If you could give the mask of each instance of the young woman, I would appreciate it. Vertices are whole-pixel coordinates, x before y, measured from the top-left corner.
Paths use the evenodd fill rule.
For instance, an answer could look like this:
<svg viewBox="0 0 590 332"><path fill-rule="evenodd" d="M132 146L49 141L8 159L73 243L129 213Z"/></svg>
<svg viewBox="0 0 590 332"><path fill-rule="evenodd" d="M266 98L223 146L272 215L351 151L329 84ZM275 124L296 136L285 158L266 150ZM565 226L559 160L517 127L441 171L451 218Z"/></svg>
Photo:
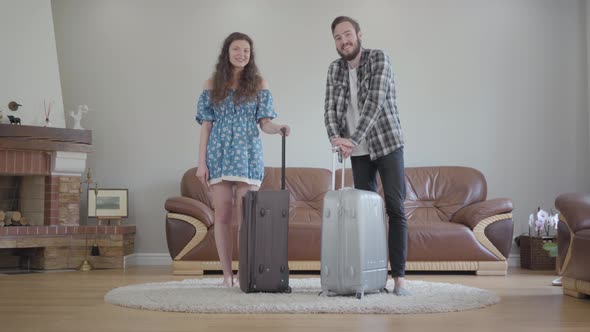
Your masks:
<svg viewBox="0 0 590 332"><path fill-rule="evenodd" d="M276 115L271 94L266 83L262 78L255 63L252 38L242 33L235 32L229 35L224 42L213 77L205 82L203 91L198 102L196 119L201 125L198 168L196 176L212 190L215 209L215 227L214 232L217 249L223 272L223 285L230 288L236 283L231 266L233 246L231 227L233 204L236 208L235 218L239 227L242 221L242 198L247 191L259 189L264 173L262 147L257 124L264 133L282 135L281 128L285 128L287 137L290 132L289 126L276 124L271 121Z"/></svg>

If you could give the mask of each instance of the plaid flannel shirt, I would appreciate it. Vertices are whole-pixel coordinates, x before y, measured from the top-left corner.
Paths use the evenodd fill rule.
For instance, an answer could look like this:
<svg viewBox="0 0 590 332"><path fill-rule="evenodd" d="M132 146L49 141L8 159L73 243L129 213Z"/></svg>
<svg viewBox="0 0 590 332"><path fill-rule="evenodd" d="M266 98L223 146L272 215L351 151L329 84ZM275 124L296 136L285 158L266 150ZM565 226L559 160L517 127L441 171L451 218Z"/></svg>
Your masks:
<svg viewBox="0 0 590 332"><path fill-rule="evenodd" d="M329 138L338 137L349 137L356 145L364 138L368 144L371 161L384 156L403 146L404 140L395 99L395 89L392 68L388 57L382 50L375 50L363 49L359 66L357 67L358 89L358 107L360 115L354 134L347 131L346 116L350 97L348 63L343 59L339 59L332 62L329 68L327 77L325 103L325 124L327 132Z"/></svg>

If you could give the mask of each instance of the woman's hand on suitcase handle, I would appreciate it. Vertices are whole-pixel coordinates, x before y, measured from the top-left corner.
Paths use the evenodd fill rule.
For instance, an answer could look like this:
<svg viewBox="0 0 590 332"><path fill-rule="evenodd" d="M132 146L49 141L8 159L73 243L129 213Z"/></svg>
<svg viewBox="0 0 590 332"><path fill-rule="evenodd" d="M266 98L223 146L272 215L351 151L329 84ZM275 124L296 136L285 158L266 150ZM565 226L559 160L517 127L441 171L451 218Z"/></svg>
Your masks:
<svg viewBox="0 0 590 332"><path fill-rule="evenodd" d="M277 123L278 129L278 134L281 136L289 136L291 130L289 126L287 125L278 125Z"/></svg>
<svg viewBox="0 0 590 332"><path fill-rule="evenodd" d="M199 165L197 169L196 176L204 185L206 185L209 190L211 189L208 181L209 173L208 167L205 165Z"/></svg>
<svg viewBox="0 0 590 332"><path fill-rule="evenodd" d="M283 135L281 129L285 128L286 132L285 136L289 136L290 132L290 127L287 125L282 125L273 123L270 118L263 118L259 120L259 125L262 131L268 134L278 134L282 136Z"/></svg>

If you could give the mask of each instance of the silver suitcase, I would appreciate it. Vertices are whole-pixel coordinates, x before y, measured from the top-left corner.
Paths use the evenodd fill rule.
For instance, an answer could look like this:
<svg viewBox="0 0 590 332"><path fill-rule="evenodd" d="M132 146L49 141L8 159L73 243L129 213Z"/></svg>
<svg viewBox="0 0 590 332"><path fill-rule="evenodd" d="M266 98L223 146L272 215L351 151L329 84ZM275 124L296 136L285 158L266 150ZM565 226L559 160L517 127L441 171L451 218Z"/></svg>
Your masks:
<svg viewBox="0 0 590 332"><path fill-rule="evenodd" d="M379 194L369 191L347 188L335 190L336 151L335 150L332 171L332 190L326 193L324 200L321 236L321 283L322 293L326 295L354 295L360 300L365 293L386 291L386 286L388 270L386 232L383 200ZM342 166L342 184L344 184L344 176L345 162Z"/></svg>

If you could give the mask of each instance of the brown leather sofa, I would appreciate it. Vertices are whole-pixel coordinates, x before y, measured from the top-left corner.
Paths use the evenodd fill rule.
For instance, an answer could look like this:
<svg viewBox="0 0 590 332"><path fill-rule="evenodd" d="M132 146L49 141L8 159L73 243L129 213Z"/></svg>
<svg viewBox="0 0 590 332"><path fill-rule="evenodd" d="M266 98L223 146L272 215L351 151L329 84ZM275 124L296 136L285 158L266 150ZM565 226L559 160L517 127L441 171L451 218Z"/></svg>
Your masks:
<svg viewBox="0 0 590 332"><path fill-rule="evenodd" d="M578 298L590 296L590 194L578 193L568 193L558 196L555 202L555 206L560 212L560 219L561 221L558 225L557 240L558 238L558 257L557 264L562 277L563 293Z"/></svg>
<svg viewBox="0 0 590 332"><path fill-rule="evenodd" d="M405 207L408 220L408 249L407 270L446 271L474 271L480 275L505 275L507 270L507 257L511 248L513 230L512 203L510 199L498 199L486 200L487 186L484 175L475 169L464 167L417 167L406 169L406 182L407 192ZM167 241L175 274L200 274L208 270L220 270L214 239L214 208L209 191L195 177L196 167L185 172L181 182L181 196L169 198L165 204ZM289 266L291 270L319 270L322 210L324 196L331 186L331 171L320 168L286 168L286 188L290 191L289 238ZM266 167L261 190L280 188L280 168ZM351 172L347 169L345 183L348 187L352 182ZM233 257L238 258L237 249L235 245ZM337 170L336 179L340 179L341 172ZM234 222L234 236L238 234ZM237 260L233 266L237 270Z"/></svg>

